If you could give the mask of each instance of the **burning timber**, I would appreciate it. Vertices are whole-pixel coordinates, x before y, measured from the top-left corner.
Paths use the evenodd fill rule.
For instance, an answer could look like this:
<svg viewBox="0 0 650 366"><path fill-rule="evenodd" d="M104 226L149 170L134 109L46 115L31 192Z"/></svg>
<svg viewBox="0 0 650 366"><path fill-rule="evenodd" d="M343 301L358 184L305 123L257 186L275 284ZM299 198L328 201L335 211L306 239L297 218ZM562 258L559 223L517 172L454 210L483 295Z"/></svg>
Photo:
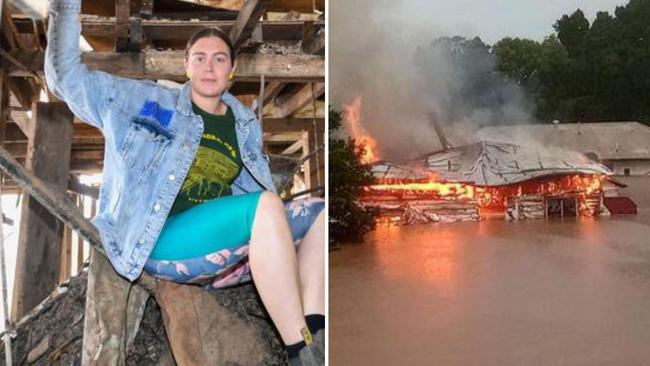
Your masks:
<svg viewBox="0 0 650 366"><path fill-rule="evenodd" d="M603 204L604 188L612 174L608 168L579 154L566 151L545 152L517 145L484 141L478 143L447 149L430 155L414 164L402 165L381 161L372 164L372 172L376 180L375 184L365 187L361 200L363 206L379 208L380 220L403 223L474 221L489 218L497 218L509 220L544 219L550 217L588 217L609 214Z"/></svg>

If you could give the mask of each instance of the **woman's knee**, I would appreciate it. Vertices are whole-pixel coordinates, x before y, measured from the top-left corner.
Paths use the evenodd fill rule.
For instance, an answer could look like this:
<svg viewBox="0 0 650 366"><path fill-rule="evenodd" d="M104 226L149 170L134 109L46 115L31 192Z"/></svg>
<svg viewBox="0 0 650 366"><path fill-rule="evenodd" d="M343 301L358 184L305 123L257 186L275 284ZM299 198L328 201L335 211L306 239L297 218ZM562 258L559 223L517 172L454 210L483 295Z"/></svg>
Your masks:
<svg viewBox="0 0 650 366"><path fill-rule="evenodd" d="M266 212L278 214L284 214L284 205L281 198L276 194L272 192L268 191L264 191L260 196L258 204L258 212Z"/></svg>

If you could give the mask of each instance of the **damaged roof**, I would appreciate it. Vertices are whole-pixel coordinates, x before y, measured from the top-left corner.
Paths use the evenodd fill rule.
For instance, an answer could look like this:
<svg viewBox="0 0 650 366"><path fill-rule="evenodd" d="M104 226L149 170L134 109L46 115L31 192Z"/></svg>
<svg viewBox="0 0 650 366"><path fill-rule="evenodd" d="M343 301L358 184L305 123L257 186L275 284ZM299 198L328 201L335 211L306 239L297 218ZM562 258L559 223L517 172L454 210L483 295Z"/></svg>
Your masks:
<svg viewBox="0 0 650 366"><path fill-rule="evenodd" d="M445 181L462 182L469 182L479 186L498 186L511 184L545 176L564 174L602 174L609 175L613 174L608 168L587 158L579 153L558 149L537 149L513 144L488 141L482 141L477 143L466 145L436 153L427 156L422 166L401 166L388 162L378 162L373 165L372 172L376 178L423 179L432 172Z"/></svg>

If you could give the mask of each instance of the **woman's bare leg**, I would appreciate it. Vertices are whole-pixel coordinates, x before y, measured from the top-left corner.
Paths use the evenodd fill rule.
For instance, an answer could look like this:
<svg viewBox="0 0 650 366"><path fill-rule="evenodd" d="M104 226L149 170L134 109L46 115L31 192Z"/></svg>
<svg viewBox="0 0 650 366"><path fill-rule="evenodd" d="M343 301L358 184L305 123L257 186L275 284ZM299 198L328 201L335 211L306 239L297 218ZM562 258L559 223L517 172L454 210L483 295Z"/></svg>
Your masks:
<svg viewBox="0 0 650 366"><path fill-rule="evenodd" d="M300 330L306 326L300 294L299 274L295 250L292 242L292 238L281 199L275 194L268 192L263 192L260 198L254 220L249 250L249 259L252 277L262 300L267 310L286 345L297 343L303 340Z"/></svg>
<svg viewBox="0 0 650 366"><path fill-rule="evenodd" d="M299 271L302 288L303 311L305 315L316 314L325 314L325 245L324 241L325 219L325 210L322 210L302 240L298 252L298 261Z"/></svg>

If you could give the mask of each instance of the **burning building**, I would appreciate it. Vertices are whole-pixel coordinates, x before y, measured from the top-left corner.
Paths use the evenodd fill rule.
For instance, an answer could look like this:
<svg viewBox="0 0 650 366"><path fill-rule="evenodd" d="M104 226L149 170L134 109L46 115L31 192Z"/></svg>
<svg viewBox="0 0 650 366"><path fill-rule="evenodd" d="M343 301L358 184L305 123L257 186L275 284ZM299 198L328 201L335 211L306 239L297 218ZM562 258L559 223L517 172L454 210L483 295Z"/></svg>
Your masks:
<svg viewBox="0 0 650 366"><path fill-rule="evenodd" d="M386 220L408 222L432 222L473 221L489 218L503 218L508 220L541 219L553 216L566 217L584 217L608 214L603 202L603 188L612 172L606 167L579 154L566 151L554 151L550 153L519 145L486 141L448 149L431 154L413 164L399 165L384 161L373 162L372 171L377 183L366 187L361 200L365 206L379 207L381 217Z"/></svg>
<svg viewBox="0 0 650 366"><path fill-rule="evenodd" d="M433 115L432 124L442 149L406 164L398 164L380 159L377 150L377 143L360 124L361 98L357 97L343 109L349 132L362 147L362 163L371 165L375 183L365 187L360 201L364 206L378 208L381 220L409 223L420 222L438 222L475 221L493 218L510 220L541 219L552 217L590 217L610 214L605 204L605 191L617 185L624 186L611 178L613 171L587 154L579 153L569 148L511 142L487 138L479 134L477 142L454 147Z"/></svg>

